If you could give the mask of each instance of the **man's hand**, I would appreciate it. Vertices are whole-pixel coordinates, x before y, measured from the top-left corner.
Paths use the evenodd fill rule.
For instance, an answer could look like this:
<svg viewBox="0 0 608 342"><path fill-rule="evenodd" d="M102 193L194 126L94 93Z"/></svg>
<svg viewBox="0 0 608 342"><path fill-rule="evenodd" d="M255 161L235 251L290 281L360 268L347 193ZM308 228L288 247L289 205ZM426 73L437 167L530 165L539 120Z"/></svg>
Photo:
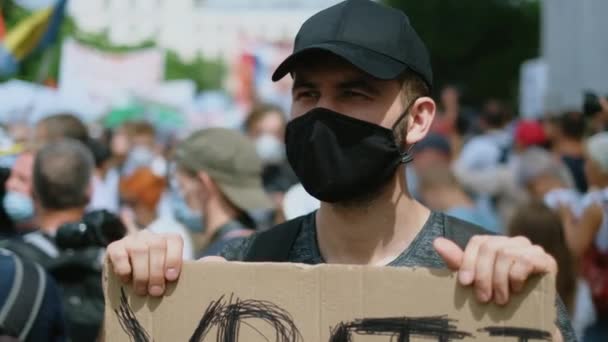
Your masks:
<svg viewBox="0 0 608 342"><path fill-rule="evenodd" d="M528 278L534 274L557 273L557 265L553 257L546 253L542 247L534 245L525 237L508 237L479 235L471 238L464 252L453 242L444 238L439 238L434 241L434 247L447 264L450 269L458 271L459 282L465 286L474 285L478 300L485 303L493 300L496 304L503 305L508 302L511 292L520 292Z"/></svg>
<svg viewBox="0 0 608 342"><path fill-rule="evenodd" d="M107 249L107 255L113 266L114 273L125 283L132 282L135 292L140 295L162 296L166 288L165 283L177 280L181 271L183 242L181 236L170 234L156 234L143 230L110 244Z"/></svg>

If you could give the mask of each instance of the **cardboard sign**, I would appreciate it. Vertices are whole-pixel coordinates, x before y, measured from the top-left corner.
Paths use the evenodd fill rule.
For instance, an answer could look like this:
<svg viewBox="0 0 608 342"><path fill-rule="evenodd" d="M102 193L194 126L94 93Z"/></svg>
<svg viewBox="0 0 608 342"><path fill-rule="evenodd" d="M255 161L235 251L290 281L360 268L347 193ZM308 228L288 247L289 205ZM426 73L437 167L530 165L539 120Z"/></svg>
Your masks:
<svg viewBox="0 0 608 342"><path fill-rule="evenodd" d="M166 295L161 299L137 296L110 273L105 276L106 305L105 318L105 341L197 341L246 342L269 341L281 342L416 341L550 341L555 327L555 299L554 280L549 277L538 277L530 280L522 294L513 297L507 306L501 307L491 304L481 304L476 300L472 289L459 286L455 274L446 270L328 265L311 266L280 264L210 263L185 263L179 282L169 286Z"/></svg>

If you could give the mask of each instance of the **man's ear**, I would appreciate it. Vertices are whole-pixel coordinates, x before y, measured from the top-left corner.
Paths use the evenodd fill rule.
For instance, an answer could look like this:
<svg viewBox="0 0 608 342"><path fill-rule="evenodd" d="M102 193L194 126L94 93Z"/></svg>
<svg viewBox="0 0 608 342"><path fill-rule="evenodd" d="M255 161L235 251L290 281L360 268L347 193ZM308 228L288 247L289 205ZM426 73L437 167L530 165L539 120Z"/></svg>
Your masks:
<svg viewBox="0 0 608 342"><path fill-rule="evenodd" d="M415 101L410 110L410 113L407 118L409 124L405 128L408 132L404 132L406 137L406 143L409 147L422 140L427 134L430 129L436 113L436 105L433 99L429 97L420 97Z"/></svg>
<svg viewBox="0 0 608 342"><path fill-rule="evenodd" d="M208 198L211 194L215 194L219 190L215 182L206 171L199 171L196 175L198 181L201 182L202 186L202 191L205 198Z"/></svg>

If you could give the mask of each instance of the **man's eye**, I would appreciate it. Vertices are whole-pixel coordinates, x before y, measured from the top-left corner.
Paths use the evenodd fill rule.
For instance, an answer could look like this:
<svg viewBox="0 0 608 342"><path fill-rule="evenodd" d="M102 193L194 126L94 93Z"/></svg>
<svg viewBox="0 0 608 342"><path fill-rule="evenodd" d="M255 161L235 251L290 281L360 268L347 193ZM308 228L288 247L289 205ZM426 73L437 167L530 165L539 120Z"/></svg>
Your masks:
<svg viewBox="0 0 608 342"><path fill-rule="evenodd" d="M348 90L343 92L343 96L349 98L367 98L367 96L362 93L353 91L348 91Z"/></svg>
<svg viewBox="0 0 608 342"><path fill-rule="evenodd" d="M302 91L297 93L296 94L296 99L309 99L318 98L318 93L313 91Z"/></svg>

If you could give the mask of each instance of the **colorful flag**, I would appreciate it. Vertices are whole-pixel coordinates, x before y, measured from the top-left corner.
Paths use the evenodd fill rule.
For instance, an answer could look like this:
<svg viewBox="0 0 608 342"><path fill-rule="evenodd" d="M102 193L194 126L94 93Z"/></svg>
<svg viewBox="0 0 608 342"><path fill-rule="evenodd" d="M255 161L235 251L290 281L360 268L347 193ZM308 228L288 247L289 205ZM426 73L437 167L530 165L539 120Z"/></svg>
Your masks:
<svg viewBox="0 0 608 342"><path fill-rule="evenodd" d="M1 42L4 38L5 34L5 24L4 19L1 8L0 11L0 40Z"/></svg>
<svg viewBox="0 0 608 342"><path fill-rule="evenodd" d="M35 11L28 17L19 23L14 27L7 30L4 37L0 43L0 76L9 76L17 72L19 64L24 58L37 51L42 50L49 46L55 39L58 33L63 16L67 0L57 0L49 6Z"/></svg>

